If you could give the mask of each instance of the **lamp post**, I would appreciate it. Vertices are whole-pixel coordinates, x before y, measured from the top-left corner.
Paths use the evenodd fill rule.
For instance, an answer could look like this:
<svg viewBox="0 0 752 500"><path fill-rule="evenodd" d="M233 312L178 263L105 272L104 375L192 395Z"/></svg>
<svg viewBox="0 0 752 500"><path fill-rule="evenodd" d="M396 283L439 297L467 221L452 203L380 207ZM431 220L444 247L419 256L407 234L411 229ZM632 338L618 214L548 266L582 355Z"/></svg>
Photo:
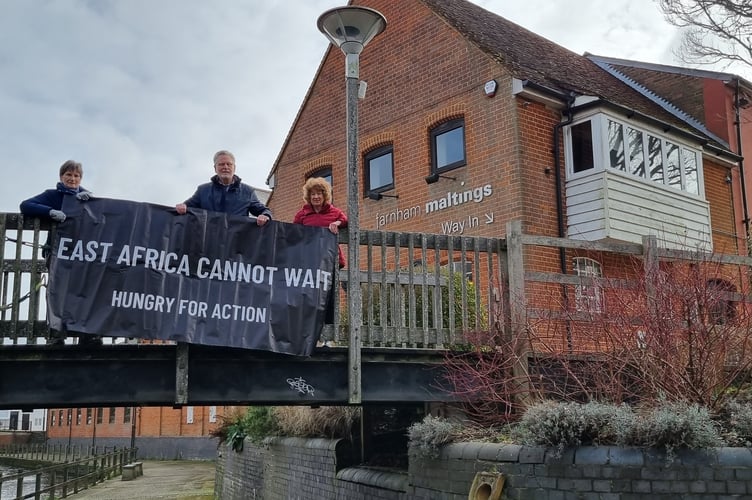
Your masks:
<svg viewBox="0 0 752 500"><path fill-rule="evenodd" d="M386 20L382 14L373 9L355 6L348 6L328 10L319 17L317 23L318 28L332 44L340 48L345 55L347 141L348 231L348 283L347 292L349 332L348 381L349 390L348 399L350 404L361 404L361 345L362 305L359 275L359 223L358 118L357 99L359 79L359 56L366 44L386 28Z"/></svg>

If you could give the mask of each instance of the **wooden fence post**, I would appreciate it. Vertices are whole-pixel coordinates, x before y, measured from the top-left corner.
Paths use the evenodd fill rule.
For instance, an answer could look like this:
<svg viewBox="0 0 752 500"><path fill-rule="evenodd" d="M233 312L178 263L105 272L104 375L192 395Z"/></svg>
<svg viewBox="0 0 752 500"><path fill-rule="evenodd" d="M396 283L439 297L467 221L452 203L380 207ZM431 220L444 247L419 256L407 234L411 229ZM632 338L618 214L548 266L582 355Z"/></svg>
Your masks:
<svg viewBox="0 0 752 500"><path fill-rule="evenodd" d="M525 294L525 276L523 254L524 246L522 242L522 230L521 221L514 220L507 223L506 231L507 249L507 263L509 286L510 331L515 349L515 362L513 368L513 376L517 386L516 391L518 402L525 407L530 400L531 390L529 372L529 362L528 357L531 350L527 326L527 306Z"/></svg>
<svg viewBox="0 0 752 500"><path fill-rule="evenodd" d="M657 254L657 239L655 235L647 235L642 237L643 247L643 267L645 278L646 296L648 310L653 319L657 314L658 306L656 303L656 280L658 276L659 266L659 262Z"/></svg>

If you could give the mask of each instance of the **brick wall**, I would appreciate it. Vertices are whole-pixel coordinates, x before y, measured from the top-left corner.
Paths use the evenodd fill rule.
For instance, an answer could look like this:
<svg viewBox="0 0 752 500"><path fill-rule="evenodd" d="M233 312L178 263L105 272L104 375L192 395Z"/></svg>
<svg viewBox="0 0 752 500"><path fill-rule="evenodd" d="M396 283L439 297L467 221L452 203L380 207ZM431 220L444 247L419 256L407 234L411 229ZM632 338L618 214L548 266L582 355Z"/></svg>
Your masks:
<svg viewBox="0 0 752 500"><path fill-rule="evenodd" d="M427 459L411 455L409 469L405 472L357 467L341 468L348 461L349 447L342 440L275 438L258 447L247 442L243 453L236 453L223 446L218 457L215 497L231 500L246 498L297 500L333 498L356 498L366 500L466 500L477 472L501 473L505 478L504 497L520 500L558 500L568 498L621 500L646 500L660 498L679 498L691 500L721 500L752 497L752 450L745 448L724 448L680 451L672 461L664 453L653 450L612 447L584 447L568 450L558 457L543 448L487 443L456 443L442 448L439 458Z"/></svg>

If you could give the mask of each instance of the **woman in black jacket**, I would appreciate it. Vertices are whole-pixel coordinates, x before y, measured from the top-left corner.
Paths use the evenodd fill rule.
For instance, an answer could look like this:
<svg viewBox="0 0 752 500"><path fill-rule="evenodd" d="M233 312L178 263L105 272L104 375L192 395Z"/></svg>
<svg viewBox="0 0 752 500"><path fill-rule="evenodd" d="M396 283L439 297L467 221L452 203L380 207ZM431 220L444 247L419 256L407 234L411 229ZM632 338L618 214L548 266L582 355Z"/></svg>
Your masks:
<svg viewBox="0 0 752 500"><path fill-rule="evenodd" d="M81 201L88 201L91 197L91 192L81 187L80 183L83 175L83 171L81 163L69 160L62 164L59 170L59 181L54 189L49 189L33 197L23 201L20 205L21 213L27 216L48 219L60 223L65 222L66 214L61 210L65 196L74 196ZM101 345L101 337L97 335L82 335L79 340L79 344L86 345ZM50 338L53 345L64 345L65 334L57 331L50 331ZM43 255L47 261L49 254L49 237L43 248Z"/></svg>

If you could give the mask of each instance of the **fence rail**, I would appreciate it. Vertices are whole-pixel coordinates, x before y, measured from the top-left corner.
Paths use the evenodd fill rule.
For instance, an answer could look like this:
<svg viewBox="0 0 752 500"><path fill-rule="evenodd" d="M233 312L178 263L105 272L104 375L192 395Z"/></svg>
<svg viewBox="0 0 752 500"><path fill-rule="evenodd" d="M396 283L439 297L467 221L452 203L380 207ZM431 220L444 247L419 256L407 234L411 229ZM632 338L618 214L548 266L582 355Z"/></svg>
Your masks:
<svg viewBox="0 0 752 500"><path fill-rule="evenodd" d="M64 448L59 447L14 445L0 448L0 463L33 469L12 474L0 475L0 500L20 500L33 498L38 500L44 498L53 499L64 498L111 478L122 474L123 466L135 461L138 449L132 448L114 449L110 451L104 450L100 453L97 448ZM11 485L12 493L8 493L4 485ZM52 465L37 465L40 463L56 463Z"/></svg>

